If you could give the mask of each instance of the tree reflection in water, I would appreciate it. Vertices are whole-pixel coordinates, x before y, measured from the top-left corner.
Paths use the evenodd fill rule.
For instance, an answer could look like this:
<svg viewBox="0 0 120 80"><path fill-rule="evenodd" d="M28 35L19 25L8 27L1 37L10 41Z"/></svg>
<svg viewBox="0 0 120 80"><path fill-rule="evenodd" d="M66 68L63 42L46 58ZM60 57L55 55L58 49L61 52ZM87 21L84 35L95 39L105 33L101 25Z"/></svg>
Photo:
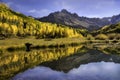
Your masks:
<svg viewBox="0 0 120 80"><path fill-rule="evenodd" d="M4 79L3 80L10 78L10 77L15 75L16 73L21 72L27 69L28 68L35 66L47 61L57 60L63 57L69 56L75 54L77 52L78 48L82 48L82 44L81 46L75 47L64 48L50 49L46 49L34 50L29 52L19 51L12 52L10 53L11 52L6 52L6 55L4 55L0 56L0 80Z"/></svg>

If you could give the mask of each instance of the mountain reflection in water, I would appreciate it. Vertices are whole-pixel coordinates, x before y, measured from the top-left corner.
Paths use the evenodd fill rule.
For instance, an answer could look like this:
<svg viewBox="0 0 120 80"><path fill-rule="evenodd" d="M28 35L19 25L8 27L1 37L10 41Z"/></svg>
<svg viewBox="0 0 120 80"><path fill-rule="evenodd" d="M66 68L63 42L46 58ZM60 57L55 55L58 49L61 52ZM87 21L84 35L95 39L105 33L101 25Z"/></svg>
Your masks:
<svg viewBox="0 0 120 80"><path fill-rule="evenodd" d="M119 77L120 71L120 64L118 64L111 62L98 62L96 63L91 63L83 65L81 65L77 68L75 68L71 70L67 73L56 71L53 70L47 67L39 66L32 69L28 69L28 70L20 74L16 75L13 79L14 80L20 80L18 79L23 80L120 80L120 75Z"/></svg>
<svg viewBox="0 0 120 80"><path fill-rule="evenodd" d="M20 73L13 77L12 80L45 80L120 80L120 75L119 77L120 71L120 59L119 52L120 48L110 48L104 47L98 49L94 49L86 48L85 47L77 50L78 54L75 54L61 58L57 60L54 60L41 63L40 66L35 67L31 69L29 69L22 73Z"/></svg>
<svg viewBox="0 0 120 80"><path fill-rule="evenodd" d="M2 54L0 57L0 80L8 80L12 78L12 80L77 80L91 80L91 79L89 79L89 74L84 75L80 74L80 75L78 74L82 72L78 70L76 72L79 71L79 73L75 75L69 75L73 69L77 68L79 69L81 66L86 65L90 63L97 63L102 61L107 62L109 62L120 63L120 47L109 47L105 45L98 46L86 45L80 45L78 46L72 47L56 48L52 48L33 50L29 52L21 51L7 52L6 50L6 55ZM95 74L91 73L95 71L87 72L89 72L91 76L90 76L91 78L95 78L95 76L99 77L101 75L93 75ZM45 66L43 67L35 67L36 66ZM33 67L35 68L31 70L32 67ZM113 79L113 80L117 80L118 78L117 79ZM100 79L96 79L94 80L99 80ZM109 80L112 79L111 77ZM26 73L27 71L28 73L28 74ZM110 76L109 73L108 76ZM104 75L104 76L108 77L105 75ZM31 71L33 72L28 72ZM104 66L106 66L105 64ZM49 72L49 76L48 74ZM88 77L86 77L87 75ZM102 80L104 80L103 78ZM88 68L89 70L89 67ZM44 70L45 69L47 70ZM112 71L111 72L112 74ZM30 76L27 76L28 75ZM63 76L60 76L61 75ZM95 79L92 79L93 80Z"/></svg>

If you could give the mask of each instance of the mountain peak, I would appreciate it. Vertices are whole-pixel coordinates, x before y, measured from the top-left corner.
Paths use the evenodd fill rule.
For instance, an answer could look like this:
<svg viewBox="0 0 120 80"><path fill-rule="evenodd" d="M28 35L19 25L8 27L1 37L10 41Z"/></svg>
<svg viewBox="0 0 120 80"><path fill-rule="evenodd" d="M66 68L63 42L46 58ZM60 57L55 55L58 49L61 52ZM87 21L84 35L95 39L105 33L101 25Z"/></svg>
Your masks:
<svg viewBox="0 0 120 80"><path fill-rule="evenodd" d="M65 13L69 13L66 9L62 9L61 12Z"/></svg>
<svg viewBox="0 0 120 80"><path fill-rule="evenodd" d="M81 16L81 17L76 13L72 13L66 10L67 9L63 9L60 11L58 11L51 14L45 17L40 18L39 20L43 22L52 22L53 23L66 25L74 28L87 28L89 30L94 30L98 29L103 26L111 24L114 24L120 21L120 15L118 15L111 17L97 18L90 18Z"/></svg>

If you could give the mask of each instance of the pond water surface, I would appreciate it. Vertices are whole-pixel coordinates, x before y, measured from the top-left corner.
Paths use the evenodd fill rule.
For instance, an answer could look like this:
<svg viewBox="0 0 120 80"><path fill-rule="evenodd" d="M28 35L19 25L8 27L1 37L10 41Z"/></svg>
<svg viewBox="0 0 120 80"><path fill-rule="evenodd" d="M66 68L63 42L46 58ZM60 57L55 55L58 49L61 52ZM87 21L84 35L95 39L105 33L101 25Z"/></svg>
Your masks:
<svg viewBox="0 0 120 80"><path fill-rule="evenodd" d="M100 46L82 45L78 45L80 46L72 47L56 48L52 48L33 50L29 52L21 51L22 50L18 51L10 52L5 51L6 54L1 54L0 59L0 80L120 80L120 47L118 46L113 47L115 46L110 47L105 45Z"/></svg>
<svg viewBox="0 0 120 80"><path fill-rule="evenodd" d="M95 63L91 63L82 65L77 68L74 68L69 71L69 72L65 73L62 71L58 71L50 69L52 68L42 66L38 66L34 68L30 69L29 69L26 71L15 76L13 80L120 80L120 64L117 64L113 62L97 62Z"/></svg>
<svg viewBox="0 0 120 80"><path fill-rule="evenodd" d="M42 63L38 66L36 66L27 70L23 72L18 74L11 79L13 80L120 80L120 58L119 54L120 52L120 48L118 47L115 48L111 47L103 47L103 45L101 49L101 47L97 48L83 47L83 46L79 48L74 52L74 54L64 57L62 57L56 60L48 61Z"/></svg>

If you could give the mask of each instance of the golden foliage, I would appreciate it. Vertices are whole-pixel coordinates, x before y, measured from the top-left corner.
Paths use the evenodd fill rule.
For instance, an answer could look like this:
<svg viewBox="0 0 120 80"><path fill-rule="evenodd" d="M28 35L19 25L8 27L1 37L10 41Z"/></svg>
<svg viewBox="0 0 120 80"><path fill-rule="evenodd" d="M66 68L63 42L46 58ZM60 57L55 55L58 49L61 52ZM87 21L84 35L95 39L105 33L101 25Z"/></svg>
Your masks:
<svg viewBox="0 0 120 80"><path fill-rule="evenodd" d="M6 6L2 4L0 4L0 32L1 30L0 34L6 36L4 37L16 36L20 37L23 36L21 37L30 36L36 36L38 38L54 38L69 37L75 37L79 36L81 37L83 36L74 29L70 28L66 26L54 24L48 23L39 22L39 21L32 19L34 18L24 16L23 14L18 13L11 10ZM3 6L5 7L2 7Z"/></svg>

